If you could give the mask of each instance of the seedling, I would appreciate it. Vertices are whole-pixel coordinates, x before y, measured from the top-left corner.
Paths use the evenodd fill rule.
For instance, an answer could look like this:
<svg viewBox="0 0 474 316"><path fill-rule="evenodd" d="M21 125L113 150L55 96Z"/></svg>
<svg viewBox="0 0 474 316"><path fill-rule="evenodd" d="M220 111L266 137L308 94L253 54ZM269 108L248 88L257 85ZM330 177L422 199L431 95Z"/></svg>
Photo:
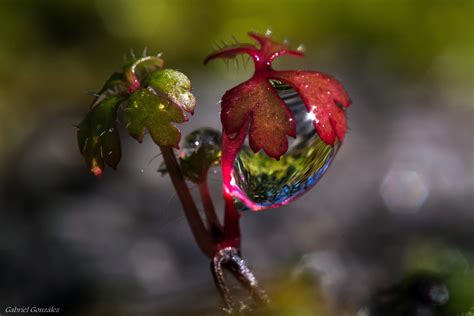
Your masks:
<svg viewBox="0 0 474 316"><path fill-rule="evenodd" d="M204 63L220 58L233 59L241 55L249 55L254 64L254 72L251 78L226 92L221 99L222 134L210 129L199 129L187 136L179 151L181 134L176 124L188 121L187 114L193 113L196 101L191 92L191 83L185 75L175 70L164 68L162 56L145 56L128 61L121 72L112 74L95 98L89 111L78 127L78 140L80 152L90 170L97 176L102 174L106 165L116 169L121 157L120 139L116 124L119 110L123 110L125 126L131 136L141 143L146 129L154 142L161 150L165 166L163 171L168 173L183 207L184 213L196 241L203 254L211 259L211 269L228 311L235 312L238 308L224 278L224 269L229 270L258 303L268 303L268 299L241 255L240 216L246 211L259 211L286 205L312 188L327 170L343 141L346 131L345 109L352 103L341 84L330 75L313 71L277 71L272 68L272 61L283 55L302 57L302 50L291 50L288 44L274 41L268 33L264 35L250 32L249 36L256 41L256 45L237 42L220 47L206 58ZM225 205L223 224L219 220L207 185L207 176L210 166L221 164ZM202 218L185 180L198 184L204 212Z"/></svg>

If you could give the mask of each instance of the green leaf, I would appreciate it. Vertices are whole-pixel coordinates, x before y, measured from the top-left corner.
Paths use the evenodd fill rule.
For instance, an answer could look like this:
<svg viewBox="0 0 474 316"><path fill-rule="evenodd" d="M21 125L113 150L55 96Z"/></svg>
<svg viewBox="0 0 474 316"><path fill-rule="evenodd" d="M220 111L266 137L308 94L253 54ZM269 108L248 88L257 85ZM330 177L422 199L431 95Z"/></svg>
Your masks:
<svg viewBox="0 0 474 316"><path fill-rule="evenodd" d="M192 181L197 183L207 176L207 173L210 167L214 165L218 165L220 163L221 155L221 151L206 146L202 146L190 155L179 159L182 171L184 176L188 179Z"/></svg>
<svg viewBox="0 0 474 316"><path fill-rule="evenodd" d="M121 148L119 134L117 130L116 123L117 111L118 107L122 101L122 98L115 96L111 96L106 98L90 109L83 121L79 124L77 134L79 149L81 154L84 158L89 169L97 176L102 173L106 164L115 169L120 161L121 155Z"/></svg>
<svg viewBox="0 0 474 316"><path fill-rule="evenodd" d="M186 111L193 113L196 101L195 98L191 92L191 83L187 76L178 71L170 69L164 69L162 70L153 72L148 77L147 84L155 90L157 94L165 96L174 103Z"/></svg>
<svg viewBox="0 0 474 316"><path fill-rule="evenodd" d="M105 83L101 90L98 92L98 96L93 100L91 107L94 107L105 99L111 96L117 96L126 92L128 88L128 84L125 79L122 73L114 72Z"/></svg>
<svg viewBox="0 0 474 316"><path fill-rule="evenodd" d="M121 157L120 139L116 127L117 111L121 103L127 102L127 109L125 109L125 121L129 134L141 142L147 128L154 142L160 146L172 146L177 147L181 136L180 131L172 124L187 121L184 111L193 112L195 104L195 99L191 92L191 83L185 75L177 71L167 69L162 71L164 61L159 56L145 56L138 59L134 58L123 66L123 72L114 72L96 96L87 115L78 127L78 142L80 151L91 171L98 176L102 173L106 164L116 169Z"/></svg>
<svg viewBox="0 0 474 316"><path fill-rule="evenodd" d="M125 113L125 123L130 135L142 143L145 127L149 132L154 142L160 146L172 146L177 147L181 136L180 131L171 122L181 123L186 120L182 109L166 98L157 94L149 88L136 90L130 97Z"/></svg>

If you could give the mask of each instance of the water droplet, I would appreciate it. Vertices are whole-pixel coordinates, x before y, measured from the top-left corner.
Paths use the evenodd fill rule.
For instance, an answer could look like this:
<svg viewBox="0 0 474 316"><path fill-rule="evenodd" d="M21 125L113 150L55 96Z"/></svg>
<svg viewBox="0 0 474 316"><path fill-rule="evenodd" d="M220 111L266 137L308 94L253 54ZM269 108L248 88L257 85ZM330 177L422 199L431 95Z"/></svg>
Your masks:
<svg viewBox="0 0 474 316"><path fill-rule="evenodd" d="M265 36L267 37L271 37L272 33L272 29L270 28L268 28L265 32Z"/></svg>
<svg viewBox="0 0 474 316"><path fill-rule="evenodd" d="M449 291L445 285L443 284L433 284L428 290L428 296L431 302L435 305L439 306L443 305L447 303L449 299Z"/></svg>
<svg viewBox="0 0 474 316"><path fill-rule="evenodd" d="M221 134L219 131L209 128L201 128L192 132L185 138L180 155L180 161L181 167L186 178L194 182L198 182L205 178L210 168L220 163L221 153Z"/></svg>
<svg viewBox="0 0 474 316"><path fill-rule="evenodd" d="M297 48L298 53L299 52L303 52L301 53L305 52L306 48L305 48L304 44L300 44Z"/></svg>
<svg viewBox="0 0 474 316"><path fill-rule="evenodd" d="M109 128L109 130L107 130L111 133L114 132L114 128Z"/></svg>
<svg viewBox="0 0 474 316"><path fill-rule="evenodd" d="M158 109L161 111L165 110L165 105L162 103L161 102L158 106Z"/></svg>
<svg viewBox="0 0 474 316"><path fill-rule="evenodd" d="M306 115L306 119L311 121L315 121L316 119L316 114L313 112L308 112Z"/></svg>
<svg viewBox="0 0 474 316"><path fill-rule="evenodd" d="M308 112L303 102L297 92L289 86L271 82L277 89L279 94L294 114L297 131L297 139L289 138L289 149L278 161L261 152L254 154L246 144L244 146L234 163L232 188L233 186L238 208L242 210L262 210L277 207L288 203L305 193L317 183L327 170L337 152L339 144L329 145L321 140L315 130L313 123L314 112ZM312 115L309 120L308 115Z"/></svg>
<svg viewBox="0 0 474 316"><path fill-rule="evenodd" d="M206 146L219 149L220 151L221 133L215 129L209 128L200 128L187 135L182 146L182 150L180 152L182 157L186 157L194 153L201 147Z"/></svg>

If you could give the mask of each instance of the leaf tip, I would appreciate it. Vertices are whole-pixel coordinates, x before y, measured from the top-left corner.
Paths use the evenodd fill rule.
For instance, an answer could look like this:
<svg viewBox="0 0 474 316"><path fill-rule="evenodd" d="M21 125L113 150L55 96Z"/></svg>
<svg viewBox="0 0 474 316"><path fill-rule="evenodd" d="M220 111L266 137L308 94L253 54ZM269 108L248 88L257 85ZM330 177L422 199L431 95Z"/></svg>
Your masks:
<svg viewBox="0 0 474 316"><path fill-rule="evenodd" d="M103 174L103 170L98 166L95 166L91 168L91 172L95 175L94 176L99 178Z"/></svg>

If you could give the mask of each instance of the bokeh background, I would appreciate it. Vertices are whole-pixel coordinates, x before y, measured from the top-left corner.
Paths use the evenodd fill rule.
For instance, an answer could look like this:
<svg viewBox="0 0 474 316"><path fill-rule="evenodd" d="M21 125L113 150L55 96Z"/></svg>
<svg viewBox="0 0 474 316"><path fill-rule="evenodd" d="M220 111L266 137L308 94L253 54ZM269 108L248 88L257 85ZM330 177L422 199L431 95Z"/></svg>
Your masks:
<svg viewBox="0 0 474 316"><path fill-rule="evenodd" d="M226 69L225 63L201 64L215 41L229 41L232 34L244 42L248 30L264 31L270 26L276 39L288 39L295 48L303 42L307 50L305 59L281 58L276 67L314 69L331 73L343 83L354 102L348 112L350 130L345 142L328 173L312 191L288 206L262 213L246 213L243 219L243 254L274 300L272 315L390 315L443 315L474 315L474 142L474 1L369 0L353 1L219 1L141 0L51 1L1 0L0 11L0 314L9 306L59 307L63 315L216 315L223 314L209 271L209 263L196 247L168 178L156 172L161 161L156 147L148 140L139 146L134 140L124 140L123 157L117 172L109 170L98 180L87 171L77 149L74 125L80 121L92 99L86 92L99 90L104 80L120 67L123 55L134 49L138 55L146 46L150 53L163 52L168 67L179 69L190 77L198 103L196 113L183 129L184 134L203 125L219 129L219 97L230 87L250 76L253 67ZM449 292L449 301L442 306L435 306L411 289L438 279ZM214 194L218 201L220 186L218 171L210 177ZM405 312L397 312L390 304L406 307Z"/></svg>

